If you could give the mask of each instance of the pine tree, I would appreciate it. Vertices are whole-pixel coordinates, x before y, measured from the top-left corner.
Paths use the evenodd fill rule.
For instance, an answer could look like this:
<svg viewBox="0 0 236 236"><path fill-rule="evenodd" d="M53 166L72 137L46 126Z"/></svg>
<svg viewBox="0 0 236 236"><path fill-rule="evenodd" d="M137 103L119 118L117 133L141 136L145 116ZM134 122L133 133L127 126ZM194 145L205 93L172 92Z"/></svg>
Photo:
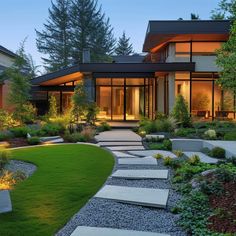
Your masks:
<svg viewBox="0 0 236 236"><path fill-rule="evenodd" d="M70 40L71 30L70 23L70 0L55 0L55 4L53 1L52 4L51 9L49 9L49 18L44 26L44 28L41 32L36 30L37 38L37 47L40 52L48 56L42 58L44 62L45 66L48 71L54 71L71 65L71 57L70 59L71 54L70 49L71 49Z"/></svg>
<svg viewBox="0 0 236 236"><path fill-rule="evenodd" d="M200 18L198 14L192 13L191 14L191 20L200 20Z"/></svg>
<svg viewBox="0 0 236 236"><path fill-rule="evenodd" d="M91 58L91 62L103 62L109 60L109 55L113 52L115 42L113 34L113 29L110 24L109 19L105 19L105 15L102 10L100 6L98 9L97 0L75 0L72 2L71 13L72 37L71 41L73 49L72 56L74 63L82 62L83 49L90 49Z"/></svg>
<svg viewBox="0 0 236 236"><path fill-rule="evenodd" d="M126 32L123 32L122 37L119 38L117 46L115 50L115 53L118 55L129 55L133 53L133 47L131 43L130 42L129 43L130 39L129 37L128 39L125 33Z"/></svg>
<svg viewBox="0 0 236 236"><path fill-rule="evenodd" d="M219 3L217 8L212 11L211 12L211 19L216 20L222 20L226 19L235 20L236 18L235 11L236 13L236 0L221 0Z"/></svg>

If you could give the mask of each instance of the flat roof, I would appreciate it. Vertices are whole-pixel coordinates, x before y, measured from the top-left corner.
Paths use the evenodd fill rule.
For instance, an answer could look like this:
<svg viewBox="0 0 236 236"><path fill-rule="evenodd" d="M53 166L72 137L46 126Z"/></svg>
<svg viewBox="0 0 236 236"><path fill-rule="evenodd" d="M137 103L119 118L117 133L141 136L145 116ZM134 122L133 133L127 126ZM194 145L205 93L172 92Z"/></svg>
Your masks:
<svg viewBox="0 0 236 236"><path fill-rule="evenodd" d="M144 43L143 48L143 52L150 52L154 48L165 43L172 41L190 40L203 41L223 41L227 40L229 35L231 22L228 20L169 20L153 21L149 21L149 22Z"/></svg>
<svg viewBox="0 0 236 236"><path fill-rule="evenodd" d="M15 58L17 55L11 51L4 47L0 45L0 52L11 57Z"/></svg>
<svg viewBox="0 0 236 236"><path fill-rule="evenodd" d="M33 85L52 85L54 80L55 85L57 81L63 81L62 83L73 81L73 77L68 75L74 75L74 80L78 79L78 74L84 74L88 73L93 74L101 74L105 75L107 74L111 75L111 74L115 75L116 73L125 77L125 73L127 74L131 73L136 74L141 73L139 74L150 73L160 72L181 71L195 71L195 63L177 62L175 63L83 63L67 68L59 70L55 72L43 75L35 78L31 81Z"/></svg>

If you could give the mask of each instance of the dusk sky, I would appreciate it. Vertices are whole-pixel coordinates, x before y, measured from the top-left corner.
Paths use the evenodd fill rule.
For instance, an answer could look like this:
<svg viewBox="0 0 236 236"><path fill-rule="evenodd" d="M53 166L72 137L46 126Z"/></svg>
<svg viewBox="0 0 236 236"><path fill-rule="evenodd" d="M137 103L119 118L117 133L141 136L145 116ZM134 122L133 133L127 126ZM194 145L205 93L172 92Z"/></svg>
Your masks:
<svg viewBox="0 0 236 236"><path fill-rule="evenodd" d="M142 52L142 47L149 19L150 20L175 20L181 17L184 19L189 19L191 11L193 13L199 14L201 19L209 19L211 10L217 7L218 0L165 0L167 1L159 0L98 0L99 4L102 4L102 8L108 18L110 17L111 24L114 28L114 33L116 37L119 37L124 30L130 38L136 52ZM51 0L0 0L0 27L1 31L0 44L1 45L15 52L21 41L26 37L28 37L26 44L26 51L31 54L37 64L42 64L41 55L37 51L35 40L36 35L34 29L40 30L48 17L48 9L51 5Z"/></svg>

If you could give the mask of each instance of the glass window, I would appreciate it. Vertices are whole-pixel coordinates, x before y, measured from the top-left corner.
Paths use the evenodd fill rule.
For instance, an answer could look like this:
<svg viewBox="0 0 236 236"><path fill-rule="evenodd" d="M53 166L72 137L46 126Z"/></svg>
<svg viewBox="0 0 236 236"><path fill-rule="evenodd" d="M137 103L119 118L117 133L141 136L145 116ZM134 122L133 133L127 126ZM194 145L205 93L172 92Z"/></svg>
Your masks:
<svg viewBox="0 0 236 236"><path fill-rule="evenodd" d="M96 81L96 85L111 85L111 79L109 78L97 78Z"/></svg>
<svg viewBox="0 0 236 236"><path fill-rule="evenodd" d="M190 73L188 72L180 72L182 73L179 72L174 74L176 75L175 76L176 80L190 80Z"/></svg>
<svg viewBox="0 0 236 236"><path fill-rule="evenodd" d="M98 115L96 116L100 119L111 119L111 87L103 87L97 86L96 91L96 97L97 105L99 106L100 110Z"/></svg>
<svg viewBox="0 0 236 236"><path fill-rule="evenodd" d="M188 81L175 81L175 93L176 97L178 95L182 95L187 102L189 107L190 91L190 82Z"/></svg>
<svg viewBox="0 0 236 236"><path fill-rule="evenodd" d="M144 85L144 79L142 78L129 78L131 79L126 79L126 85Z"/></svg>
<svg viewBox="0 0 236 236"><path fill-rule="evenodd" d="M112 81L112 85L124 85L124 78L113 78Z"/></svg>
<svg viewBox="0 0 236 236"><path fill-rule="evenodd" d="M190 43L176 43L176 50L175 48L176 57L190 57Z"/></svg>
<svg viewBox="0 0 236 236"><path fill-rule="evenodd" d="M216 50L221 48L221 44L223 43L219 42L193 42L192 45L192 50L193 54L198 55L198 54L203 55L211 55L216 53Z"/></svg>

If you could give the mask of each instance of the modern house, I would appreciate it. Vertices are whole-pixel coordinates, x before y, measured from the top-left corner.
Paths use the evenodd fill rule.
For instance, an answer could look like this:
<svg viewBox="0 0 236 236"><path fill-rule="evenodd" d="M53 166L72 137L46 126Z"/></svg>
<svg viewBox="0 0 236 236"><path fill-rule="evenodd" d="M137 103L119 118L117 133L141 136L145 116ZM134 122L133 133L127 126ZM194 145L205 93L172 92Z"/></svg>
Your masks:
<svg viewBox="0 0 236 236"><path fill-rule="evenodd" d="M222 43L228 40L230 29L230 22L226 20L213 21L211 20L201 20L183 21L178 20L174 21L150 21L147 30L142 52L146 52L146 56L115 57L113 63L82 63L69 68L64 69L38 77L33 80L33 99L40 113L44 113L48 105L48 99L52 94L56 96L61 112L65 111L70 105L70 99L76 84L83 79L91 100L95 101L100 109L99 118L114 121L134 121L139 120L141 116L146 116L150 118L154 118L157 112L170 113L174 104L176 95L182 94L188 102L189 110L193 117L204 119L224 118L235 119L235 95L228 91L224 91L217 85L216 81L219 77L219 68L215 65L216 54L216 50L220 48Z"/></svg>
<svg viewBox="0 0 236 236"><path fill-rule="evenodd" d="M0 76L6 68L11 67L14 62L15 57L16 59L16 54L12 52L4 47L0 45ZM9 109L9 104L7 103L7 99L9 88L9 81L5 80L6 81L1 81L0 79L0 108Z"/></svg>

